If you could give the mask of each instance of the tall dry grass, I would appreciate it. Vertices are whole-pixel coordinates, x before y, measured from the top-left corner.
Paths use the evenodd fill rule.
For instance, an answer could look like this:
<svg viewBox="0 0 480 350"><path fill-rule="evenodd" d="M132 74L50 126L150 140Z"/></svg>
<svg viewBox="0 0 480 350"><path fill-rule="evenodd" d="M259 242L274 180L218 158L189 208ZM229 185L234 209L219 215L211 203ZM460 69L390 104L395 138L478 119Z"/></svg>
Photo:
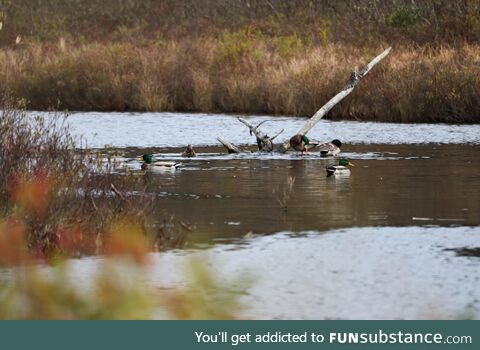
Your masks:
<svg viewBox="0 0 480 350"><path fill-rule="evenodd" d="M129 172L118 174L114 153L107 151L93 151L78 147L78 141L72 137L63 114L45 117L35 117L27 113L22 104L6 100L0 105L0 217L11 223L20 223L29 249L42 257L49 258L60 255L77 256L104 252L107 241L122 223L134 222L136 227L144 237L152 251L183 247L186 243L186 237L191 228L176 218L154 211L154 196L148 190L148 179Z"/></svg>
<svg viewBox="0 0 480 350"><path fill-rule="evenodd" d="M310 45L293 36L273 41L254 31L242 30L234 33L224 33L218 38L208 38L165 41L160 45L137 46L130 43L92 44L78 45L65 40L55 44L27 44L21 49L5 49L0 52L0 78L2 91L28 100L30 109L45 109L52 108L76 110L197 111L205 112L258 113L310 116L345 84L353 67L362 67L385 46L367 49L345 44ZM414 47L410 46L395 47L389 57L376 67L352 94L329 114L328 118L406 122L479 122L480 47L476 44L463 43L455 45Z"/></svg>
<svg viewBox="0 0 480 350"><path fill-rule="evenodd" d="M333 110L328 117L409 122L479 122L478 96L480 20L480 0L414 2L409 0L348 0L338 1L316 0L285 0L263 1L241 0L114 0L106 2L99 0L0 0L0 93L27 99L31 109L112 110L231 112L280 114L309 116L343 86L352 68L364 64L384 47L394 45L393 53L365 79L352 95Z"/></svg>

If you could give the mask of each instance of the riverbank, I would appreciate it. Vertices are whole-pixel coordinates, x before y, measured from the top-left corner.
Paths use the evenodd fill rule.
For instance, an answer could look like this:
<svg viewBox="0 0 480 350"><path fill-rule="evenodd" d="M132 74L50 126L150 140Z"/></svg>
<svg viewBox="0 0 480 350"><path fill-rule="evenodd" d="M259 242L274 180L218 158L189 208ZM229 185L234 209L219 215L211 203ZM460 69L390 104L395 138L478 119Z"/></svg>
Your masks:
<svg viewBox="0 0 480 350"><path fill-rule="evenodd" d="M54 44L26 44L22 47L0 50L0 75L2 92L28 100L28 108L37 110L56 109L109 111L185 111L310 116L344 86L353 67L361 67L384 48L361 49L345 44L328 44L324 46L305 45L300 38L292 36L272 41L247 31L223 34L219 39L208 38L165 42L160 45L139 46L129 43L107 43L71 44L63 39ZM429 122L474 123L480 120L479 90L480 78L480 46L471 44L440 47L394 47L389 57L371 72L348 98L333 109L327 118L399 122Z"/></svg>
<svg viewBox="0 0 480 350"><path fill-rule="evenodd" d="M480 114L479 96L480 70L480 22L478 1L457 1L413 2L409 0L356 1L290 0L261 1L241 0L111 1L91 0L86 3L74 0L56 1L5 0L0 6L0 93L28 100L28 108L37 110L62 109L89 111L175 111L310 116L344 86L353 67L361 67L388 46L394 47L390 55L375 68L350 96L332 110L326 118L398 122L478 123Z"/></svg>

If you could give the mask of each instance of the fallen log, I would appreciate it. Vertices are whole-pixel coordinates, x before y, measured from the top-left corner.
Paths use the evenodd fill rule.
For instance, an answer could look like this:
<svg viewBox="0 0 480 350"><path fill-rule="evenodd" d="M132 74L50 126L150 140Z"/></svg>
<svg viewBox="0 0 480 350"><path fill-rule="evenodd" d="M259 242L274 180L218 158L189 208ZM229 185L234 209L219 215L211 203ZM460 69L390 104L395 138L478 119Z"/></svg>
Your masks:
<svg viewBox="0 0 480 350"><path fill-rule="evenodd" d="M217 137L217 140L227 149L228 153L239 153L241 152L239 148L229 142L225 140L220 137Z"/></svg>
<svg viewBox="0 0 480 350"><path fill-rule="evenodd" d="M254 134L256 137L258 147L259 151L263 151L270 152L273 150L273 139L271 138L266 134L262 132L259 128L262 124L268 121L268 120L263 121L258 124L259 125L254 126L244 119L243 119L239 117L237 119L245 125L250 129L250 135Z"/></svg>
<svg viewBox="0 0 480 350"><path fill-rule="evenodd" d="M349 80L344 88L335 96L330 100L315 113L308 121L296 134L304 135L316 125L333 107L349 94L350 94L361 79L378 63L385 57L388 55L391 50L391 47L389 47L364 67L364 69L359 72L354 71L352 72ZM290 147L289 140L287 140L277 149L281 152L286 152Z"/></svg>
<svg viewBox="0 0 480 350"><path fill-rule="evenodd" d="M338 103L349 94L350 94L361 79L378 63L390 53L392 47L389 47L371 61L359 72L354 71L352 72L349 80L342 90L317 111L296 134L305 135ZM274 150L284 153L290 148L289 138L281 145L277 148L274 148L273 140L283 132L283 130L273 137L270 137L259 129L260 126L269 120L263 121L257 125L253 125L244 119L239 117L238 120L249 128L251 136L253 133L256 137L258 147L260 151L265 151L270 152ZM229 153L239 153L240 151L235 147L237 151L231 152L228 145L232 145L227 142L218 138L218 139L229 151Z"/></svg>

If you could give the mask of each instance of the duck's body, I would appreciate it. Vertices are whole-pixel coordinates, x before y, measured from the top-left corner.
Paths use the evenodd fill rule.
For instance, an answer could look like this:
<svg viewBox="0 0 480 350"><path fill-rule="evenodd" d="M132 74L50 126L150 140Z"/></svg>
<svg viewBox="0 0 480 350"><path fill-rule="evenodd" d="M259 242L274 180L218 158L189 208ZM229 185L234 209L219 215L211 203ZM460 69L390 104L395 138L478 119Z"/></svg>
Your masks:
<svg viewBox="0 0 480 350"><path fill-rule="evenodd" d="M326 168L327 176L327 177L334 176L348 176L352 173L351 172L349 167L354 165L346 159L340 159L338 165L331 165Z"/></svg>
<svg viewBox="0 0 480 350"><path fill-rule="evenodd" d="M175 169L182 165L180 164L182 163L172 162L155 162L150 164L144 163L142 164L142 168L143 170L152 169Z"/></svg>
<svg viewBox="0 0 480 350"><path fill-rule="evenodd" d="M344 166L337 165L333 165L326 168L327 173L327 177L334 176L349 176L351 173L350 169L348 167Z"/></svg>
<svg viewBox="0 0 480 350"><path fill-rule="evenodd" d="M292 137L289 141L291 147L295 150L308 153L308 148L305 146L309 145L310 141L308 137L304 135L298 134Z"/></svg>
<svg viewBox="0 0 480 350"><path fill-rule="evenodd" d="M340 153L341 149L340 149L342 144L339 139L335 139L330 142L325 143L321 144L318 146L320 153L322 157L334 156Z"/></svg>
<svg viewBox="0 0 480 350"><path fill-rule="evenodd" d="M146 154L142 156L142 158L144 162L142 165L142 170L154 169L159 170L173 170L181 166L181 163L170 161L158 161L154 162L153 159L153 155L151 154Z"/></svg>
<svg viewBox="0 0 480 350"><path fill-rule="evenodd" d="M182 154L182 157L196 157L196 154L191 144L188 144L186 148Z"/></svg>

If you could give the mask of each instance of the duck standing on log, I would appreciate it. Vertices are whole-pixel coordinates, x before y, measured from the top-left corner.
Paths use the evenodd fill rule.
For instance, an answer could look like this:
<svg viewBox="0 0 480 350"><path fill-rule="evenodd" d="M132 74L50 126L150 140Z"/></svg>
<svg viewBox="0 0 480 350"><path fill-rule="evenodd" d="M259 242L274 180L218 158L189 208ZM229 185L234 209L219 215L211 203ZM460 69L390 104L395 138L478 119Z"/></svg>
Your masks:
<svg viewBox="0 0 480 350"><path fill-rule="evenodd" d="M342 144L340 140L336 139L335 139L330 142L325 143L318 146L320 153L321 156L324 157L330 156L334 156L340 153Z"/></svg>
<svg viewBox="0 0 480 350"><path fill-rule="evenodd" d="M335 139L330 142L328 142L321 144L316 140L311 140L305 135L297 134L292 137L289 142L291 147L295 150L307 153L308 155L308 150L319 150L321 157L334 156L340 153L342 144L340 140Z"/></svg>
<svg viewBox="0 0 480 350"><path fill-rule="evenodd" d="M310 143L310 139L305 135L303 135L297 134L290 138L289 143L290 141L290 146L295 150L299 151L304 152L308 154L308 150L307 145L311 144Z"/></svg>

